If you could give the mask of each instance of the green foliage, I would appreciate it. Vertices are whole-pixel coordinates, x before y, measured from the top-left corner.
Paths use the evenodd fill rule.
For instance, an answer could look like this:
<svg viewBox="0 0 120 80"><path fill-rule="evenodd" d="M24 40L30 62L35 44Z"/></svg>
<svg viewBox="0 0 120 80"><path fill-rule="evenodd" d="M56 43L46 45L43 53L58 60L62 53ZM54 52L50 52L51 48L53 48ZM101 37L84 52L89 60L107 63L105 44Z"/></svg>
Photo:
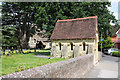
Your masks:
<svg viewBox="0 0 120 80"><path fill-rule="evenodd" d="M2 5L3 9L2 7L2 16L3 14L2 19L2 25L5 26L11 26L10 28L14 28L14 24L16 27L16 33L14 35L16 35L14 39L11 38L11 37L12 35L7 36L5 36L10 38L13 40L18 42L21 49L24 47L25 48L29 47L28 46L29 37L33 35L35 31L35 29L30 27L32 26L31 25L34 21L34 10L33 6L34 6L33 4L35 3L18 3L10 2L12 3L7 2L3 2ZM10 29L9 32L6 33L11 34L14 32ZM5 38L2 40L5 41ZM2 43L5 45L7 44Z"/></svg>
<svg viewBox="0 0 120 80"><path fill-rule="evenodd" d="M81 3L83 2L75 3L64 2L60 2L52 3L54 2L48 3L44 2L46 3L39 3L39 6L36 7L37 11L35 16L36 20L37 21L35 21L38 27L42 29L44 29L43 24L47 25L45 26L45 30L48 31L44 34L50 37L51 34L57 20L60 19L70 19L86 17L90 16L94 16L94 15L98 16L98 26L99 34L103 34L105 38L112 35L112 28L110 24L110 22L114 23L118 22L117 21L113 15L113 13L108 10L108 7L112 6L110 2L85 2ZM103 31L102 29L103 27Z"/></svg>
<svg viewBox="0 0 120 80"><path fill-rule="evenodd" d="M2 26L2 35L3 33L2 38L2 46L9 46L7 47L14 46L18 46L18 42L17 38L15 34L16 34L16 26Z"/></svg>
<svg viewBox="0 0 120 80"><path fill-rule="evenodd" d="M112 55L118 57L120 57L120 50L118 51L116 51L112 52Z"/></svg>
<svg viewBox="0 0 120 80"><path fill-rule="evenodd" d="M15 24L16 25L17 29L16 33L18 41L20 46L23 47L24 43L26 45L28 45L29 37L35 34L35 29L30 27L32 23L35 23L40 30L45 30L45 32L41 34L44 35L48 37L50 37L55 25L56 21L59 19L70 19L86 17L91 16L98 16L98 26L99 34L101 34L102 33L104 38L105 38L112 35L112 28L110 24L110 22L115 23L118 21L115 18L115 17L112 12L111 13L108 9L109 6L110 8L111 4L110 2L47 2L31 3L27 2L23 3L11 2L3 2L2 5L3 9L2 10L2 25L7 26L11 25L13 28ZM9 33L13 33L11 30ZM10 36L5 36L8 37L12 37ZM103 27L103 31L102 29ZM14 40L16 40L15 38Z"/></svg>
<svg viewBox="0 0 120 80"><path fill-rule="evenodd" d="M113 43L111 39L111 37L107 37L106 39L103 39L102 44L102 49L112 48L113 47ZM98 44L99 50L101 49L101 42L100 40Z"/></svg>

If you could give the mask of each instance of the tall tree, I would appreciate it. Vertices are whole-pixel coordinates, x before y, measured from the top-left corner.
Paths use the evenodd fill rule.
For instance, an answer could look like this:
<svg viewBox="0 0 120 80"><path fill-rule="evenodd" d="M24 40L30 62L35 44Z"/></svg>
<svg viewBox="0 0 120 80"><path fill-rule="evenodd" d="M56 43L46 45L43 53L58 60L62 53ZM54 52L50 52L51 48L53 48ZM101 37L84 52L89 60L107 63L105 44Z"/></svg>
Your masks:
<svg viewBox="0 0 120 80"><path fill-rule="evenodd" d="M2 26L2 43L3 45L1 46L5 47L9 47L10 48L18 46L18 42L17 38L15 34L16 34L16 27L14 26L15 27L11 26Z"/></svg>
<svg viewBox="0 0 120 80"><path fill-rule="evenodd" d="M52 3L48 3L44 2L46 3L39 3L39 5L37 7L37 12L35 16L36 18L36 22L37 26L41 28L42 29L44 29L48 32L44 35L46 35L50 37L51 34L57 20L59 19L63 19L78 18L86 17L90 16L94 16L94 15L98 16L98 22L99 34L103 34L105 38L112 35L112 28L110 24L110 22L114 23L118 21L115 18L115 17L112 12L111 13L108 9L109 6L110 8L111 4L110 2L83 2L85 3L81 2L74 3L66 2L59 2L55 3L51 2ZM103 31L102 29L103 27Z"/></svg>
<svg viewBox="0 0 120 80"><path fill-rule="evenodd" d="M106 39L107 36L111 36L112 28L110 24L110 22L115 23L116 21L115 17L112 12L111 13L108 9L109 6L110 8L111 4L110 2L44 2L36 3L32 2L32 3L27 2L19 3L11 3L6 2L2 4L3 8L2 11L3 17L2 21L3 21L2 25L4 26L9 25L14 27L16 24L17 33L17 37L19 44L22 50L23 47L28 45L29 37L33 35L34 29L29 26L33 23L35 23L39 29L47 31L46 32L42 34L48 37L50 37L55 25L56 21L59 19L67 19L80 18L84 17L93 16L95 15L98 16L98 26L99 34L103 34ZM103 27L103 31L102 29Z"/></svg>
<svg viewBox="0 0 120 80"><path fill-rule="evenodd" d="M33 30L31 30L31 27L30 27L34 20L34 15L33 17L34 13L34 8L32 7L34 3L3 3L2 7L3 5L2 13L3 11L3 17L2 22L3 20L2 25L5 26L12 26L13 28L15 25L17 30L15 31L17 32L16 35L18 36L16 36L21 49L21 51L23 47L26 48L28 48L28 45L29 37L32 36Z"/></svg>

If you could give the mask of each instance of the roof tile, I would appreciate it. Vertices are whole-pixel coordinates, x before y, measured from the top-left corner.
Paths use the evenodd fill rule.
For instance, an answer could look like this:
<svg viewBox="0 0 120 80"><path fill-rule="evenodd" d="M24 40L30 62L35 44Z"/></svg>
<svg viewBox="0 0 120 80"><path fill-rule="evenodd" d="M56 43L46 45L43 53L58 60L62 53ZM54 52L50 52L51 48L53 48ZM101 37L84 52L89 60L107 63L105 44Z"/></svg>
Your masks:
<svg viewBox="0 0 120 80"><path fill-rule="evenodd" d="M95 38L96 36L96 30L97 24L96 26L97 20L97 16L93 16L91 17L79 18L73 19L59 20L57 22L54 29L50 39L52 40L57 39L76 39L91 38Z"/></svg>

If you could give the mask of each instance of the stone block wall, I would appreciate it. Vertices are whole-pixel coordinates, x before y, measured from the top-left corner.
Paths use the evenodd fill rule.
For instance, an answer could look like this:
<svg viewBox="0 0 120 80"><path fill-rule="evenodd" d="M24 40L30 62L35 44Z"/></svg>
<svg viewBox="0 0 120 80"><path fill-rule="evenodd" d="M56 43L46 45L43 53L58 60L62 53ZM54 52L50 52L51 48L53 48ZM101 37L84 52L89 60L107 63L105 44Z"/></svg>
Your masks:
<svg viewBox="0 0 120 80"><path fill-rule="evenodd" d="M89 54L85 55L74 58L69 59L62 61L54 63L41 66L34 68L19 72L11 74L9 74L2 77L5 78L82 78L93 66L93 54Z"/></svg>
<svg viewBox="0 0 120 80"><path fill-rule="evenodd" d="M79 40L52 40L52 43L51 54L55 54L54 55L53 57L58 58L62 56L62 58L65 58L70 57L74 55L74 57L76 57L80 55L88 53L87 52L89 44L90 45L95 45L95 40L93 39L89 39L83 40L85 39L81 40L83 39ZM85 42L85 50L83 50L83 42ZM73 43L73 50L71 50L71 44L69 43ZM60 47L59 43L61 43L61 49L60 51ZM98 53L92 52L96 54ZM56 48L56 52L55 50Z"/></svg>
<svg viewBox="0 0 120 80"><path fill-rule="evenodd" d="M99 51L98 54L98 61L101 61L102 59L102 52Z"/></svg>

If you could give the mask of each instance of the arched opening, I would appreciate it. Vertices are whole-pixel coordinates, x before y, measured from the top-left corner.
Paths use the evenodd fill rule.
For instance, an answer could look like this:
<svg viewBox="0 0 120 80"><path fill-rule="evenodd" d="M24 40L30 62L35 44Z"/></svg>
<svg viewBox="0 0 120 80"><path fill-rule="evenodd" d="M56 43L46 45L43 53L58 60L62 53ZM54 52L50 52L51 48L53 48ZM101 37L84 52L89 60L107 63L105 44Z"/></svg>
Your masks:
<svg viewBox="0 0 120 80"><path fill-rule="evenodd" d="M61 51L61 43L59 43L59 48Z"/></svg>
<svg viewBox="0 0 120 80"><path fill-rule="evenodd" d="M73 44L74 43L70 42L71 48L72 51L73 49Z"/></svg>
<svg viewBox="0 0 120 80"><path fill-rule="evenodd" d="M85 42L83 42L83 51L85 51Z"/></svg>

